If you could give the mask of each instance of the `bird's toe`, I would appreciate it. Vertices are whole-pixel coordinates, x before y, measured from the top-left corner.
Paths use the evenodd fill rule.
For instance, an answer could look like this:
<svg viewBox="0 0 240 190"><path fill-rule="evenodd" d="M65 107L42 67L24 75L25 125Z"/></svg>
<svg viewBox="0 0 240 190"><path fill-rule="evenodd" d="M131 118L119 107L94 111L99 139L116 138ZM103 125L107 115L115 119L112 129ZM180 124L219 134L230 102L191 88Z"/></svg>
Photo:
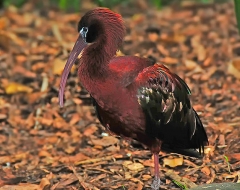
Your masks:
<svg viewBox="0 0 240 190"><path fill-rule="evenodd" d="M153 181L151 186L152 190L159 190L161 182L161 181L159 177L155 177Z"/></svg>

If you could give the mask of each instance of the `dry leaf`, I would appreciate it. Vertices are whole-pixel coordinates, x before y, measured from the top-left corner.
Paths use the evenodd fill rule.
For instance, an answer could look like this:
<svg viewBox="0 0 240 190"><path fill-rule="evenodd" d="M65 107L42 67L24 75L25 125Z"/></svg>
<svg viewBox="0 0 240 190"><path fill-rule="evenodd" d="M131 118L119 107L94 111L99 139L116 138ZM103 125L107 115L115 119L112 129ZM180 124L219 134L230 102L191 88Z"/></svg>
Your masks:
<svg viewBox="0 0 240 190"><path fill-rule="evenodd" d="M179 61L175 58L170 57L166 57L162 59L161 58L161 62L165 63L163 64L175 65L179 63Z"/></svg>
<svg viewBox="0 0 240 190"><path fill-rule="evenodd" d="M7 17L5 17L1 16L0 21L0 30L2 30L6 28L9 24L9 21Z"/></svg>
<svg viewBox="0 0 240 190"><path fill-rule="evenodd" d="M53 74L57 75L61 75L66 63L66 60L63 60L59 58L56 58L52 63L52 70ZM75 69L76 68L74 64L72 68L71 67L71 72L75 70Z"/></svg>
<svg viewBox="0 0 240 190"><path fill-rule="evenodd" d="M209 167L206 166L202 168L201 171L207 175L209 176L211 173L211 172L209 168Z"/></svg>
<svg viewBox="0 0 240 190"><path fill-rule="evenodd" d="M237 173L238 179L236 183L240 183L240 172L238 171Z"/></svg>
<svg viewBox="0 0 240 190"><path fill-rule="evenodd" d="M47 70L49 65L45 65L47 64L43 62L39 62L35 63L35 64L31 66L31 69L36 72L38 72L42 70Z"/></svg>
<svg viewBox="0 0 240 190"><path fill-rule="evenodd" d="M16 55L15 60L16 58L17 63L21 64L27 61L27 57L25 55L19 54L21 55ZM14 70L18 71L18 68L16 67L20 67L16 65L14 68ZM21 69L23 68L24 70L25 68L22 67L22 68L20 68Z"/></svg>
<svg viewBox="0 0 240 190"><path fill-rule="evenodd" d="M119 141L118 139L112 136L105 136L101 139L91 139L91 141L94 145L99 146L107 147L108 146L113 145L118 143Z"/></svg>
<svg viewBox="0 0 240 190"><path fill-rule="evenodd" d="M76 147L75 146L71 146L69 145L68 147L64 149L64 153L65 152L68 154L72 154L76 149Z"/></svg>
<svg viewBox="0 0 240 190"><path fill-rule="evenodd" d="M225 135L221 134L219 136L219 140L218 144L221 145L226 145L225 139Z"/></svg>
<svg viewBox="0 0 240 190"><path fill-rule="evenodd" d="M142 175L142 180L146 181L147 180L151 179L153 177L150 175Z"/></svg>
<svg viewBox="0 0 240 190"><path fill-rule="evenodd" d="M50 179L44 178L42 178L40 184L39 183L39 188L42 190L48 190L49 189L51 184L49 180Z"/></svg>
<svg viewBox="0 0 240 190"><path fill-rule="evenodd" d="M51 154L45 150L41 150L38 154L39 157L51 157Z"/></svg>
<svg viewBox="0 0 240 190"><path fill-rule="evenodd" d="M234 59L228 63L228 72L237 78L240 79L240 57L238 57Z"/></svg>
<svg viewBox="0 0 240 190"><path fill-rule="evenodd" d="M23 183L21 183L17 185L6 185L2 187L0 187L0 190L39 190L39 185L33 184Z"/></svg>
<svg viewBox="0 0 240 190"><path fill-rule="evenodd" d="M134 163L131 161L124 161L123 164L123 166L129 169L129 170L136 171L142 170L144 167L141 163Z"/></svg>
<svg viewBox="0 0 240 190"><path fill-rule="evenodd" d="M143 185L145 185L141 182L138 182L137 189L135 190L142 190L143 189Z"/></svg>
<svg viewBox="0 0 240 190"><path fill-rule="evenodd" d="M228 159L232 161L233 160L235 160L240 161L240 153L234 153L230 154L226 154L226 155L228 158Z"/></svg>
<svg viewBox="0 0 240 190"><path fill-rule="evenodd" d="M184 42L186 38L184 35L179 34L167 35L163 34L162 36L161 34L161 41L167 43L174 43L172 44L180 43Z"/></svg>
<svg viewBox="0 0 240 190"><path fill-rule="evenodd" d="M53 122L53 120L51 119L40 117L36 119L40 124L48 126L51 126Z"/></svg>
<svg viewBox="0 0 240 190"><path fill-rule="evenodd" d="M195 69L197 67L199 67L197 63L195 61L189 60L185 60L184 62L187 69L187 70L191 71Z"/></svg>
<svg viewBox="0 0 240 190"><path fill-rule="evenodd" d="M57 58L53 61L52 65L53 63L52 68L53 74L60 75L61 75L66 63L66 60L62 60L62 59Z"/></svg>
<svg viewBox="0 0 240 190"><path fill-rule="evenodd" d="M13 69L13 72L14 74L19 73L23 75L25 77L32 78L36 78L37 74L36 76L36 73L30 71L21 66L16 65Z"/></svg>
<svg viewBox="0 0 240 190"><path fill-rule="evenodd" d="M40 100L42 100L40 99L48 93L46 92L35 92L27 94L28 101L31 105L32 104Z"/></svg>
<svg viewBox="0 0 240 190"><path fill-rule="evenodd" d="M182 156L180 157L174 157L176 158L172 157L172 158L167 157L163 158L163 166L165 167L167 165L171 167L174 167L183 165L183 157Z"/></svg>
<svg viewBox="0 0 240 190"><path fill-rule="evenodd" d="M210 154L210 155L214 153L215 149L215 147L213 146L205 146L204 148L204 152L206 155L209 154Z"/></svg>
<svg viewBox="0 0 240 190"><path fill-rule="evenodd" d="M166 49L168 48L163 47L165 46L161 44L158 44L157 47L158 51L165 56L169 56L170 52Z"/></svg>
<svg viewBox="0 0 240 190"><path fill-rule="evenodd" d="M124 177L125 179L129 179L133 177L131 175L130 172L125 172Z"/></svg>
<svg viewBox="0 0 240 190"><path fill-rule="evenodd" d="M5 31L0 30L0 47L2 47L8 50L10 45L11 38L9 37Z"/></svg>
<svg viewBox="0 0 240 190"><path fill-rule="evenodd" d="M76 114L73 114L71 119L69 123L71 126L75 125L79 120L80 122L80 118L81 119L79 114L78 113L74 113Z"/></svg>
<svg viewBox="0 0 240 190"><path fill-rule="evenodd" d="M131 147L129 142L121 139L121 145L117 137L105 137L93 112L89 105L90 101L90 96L80 84L66 90L64 98L69 100L63 109L58 106L58 93L60 82L60 75L76 39L76 24L84 13L76 14L63 13L50 8L48 12L33 9L40 0L30 0L22 7L9 6L2 13L0 20L0 65L1 69L0 80L0 143L2 144L0 152L0 187L6 184L19 184L15 186L8 186L4 189L49 189L53 190L62 189L122 189L136 190L147 189L152 182L154 166L154 159L149 160L149 150L142 150L136 151L138 145ZM127 31L121 50L130 55L137 54L141 57L148 57L161 63L161 59L171 66L171 71L182 76L192 90L194 107L199 112L207 131L209 142L212 146L206 146L204 150L207 154L203 160L186 158L181 166L174 169L181 179L186 177L198 183L210 183L214 181L239 181L240 176L235 175L239 168L239 129L240 117L239 113L240 97L239 81L226 74L226 60L233 60L230 66L235 66L234 71L239 70L238 63L233 56L238 55L240 60L240 43L237 35L233 17L234 8L231 3L208 5L201 7L190 8L178 10L169 6L167 11L149 11L145 13L148 8L145 0L140 0L140 3L145 3L141 11L137 5L133 10L124 10L123 16ZM20 93L13 96L5 93L5 88L12 80L32 88L31 93ZM163 189L173 189L172 178L165 179L169 166L162 167L164 182ZM144 30L152 26L160 27L160 34L152 33ZM229 174L227 162L220 164L224 161L223 152L229 159L231 174ZM174 153L168 160L175 165L177 159ZM86 1L89 6L83 10L90 10L95 5ZM71 77L72 81L77 81L77 76L75 72ZM115 56L124 56L121 51L117 51ZM77 165L76 170L70 169L70 165ZM7 168L14 173L8 174L4 172ZM136 158L138 163L133 163L132 158ZM163 159L167 153L161 153ZM36 122L43 127L38 128ZM144 188L140 180L145 182ZM18 183L26 182L26 186ZM30 183L37 184L34 188ZM181 183L185 180L176 180ZM127 159L132 161L126 162L122 165ZM239 73L234 76L239 78ZM55 176L50 176L53 171ZM128 16L132 14L133 18Z"/></svg>
<svg viewBox="0 0 240 190"><path fill-rule="evenodd" d="M7 32L6 34L10 39L10 40L16 44L21 47L24 47L25 45L25 41L24 41L15 34L16 33Z"/></svg>
<svg viewBox="0 0 240 190"><path fill-rule="evenodd" d="M66 187L67 186L77 181L78 181L78 179L75 174L70 174L66 176L66 178L61 179L61 181L57 184L57 188L61 189L65 189Z"/></svg>
<svg viewBox="0 0 240 190"><path fill-rule="evenodd" d="M143 163L144 166L153 167L154 167L154 163L153 160L145 160Z"/></svg>
<svg viewBox="0 0 240 190"><path fill-rule="evenodd" d="M130 180L136 183L138 182L139 183L143 185L143 181L142 183L139 179L135 178L131 178Z"/></svg>
<svg viewBox="0 0 240 190"><path fill-rule="evenodd" d="M83 160L87 160L90 158L88 157L82 153L79 153L73 156L69 156L63 157L60 158L60 162L65 163L72 162L70 163L78 162Z"/></svg>
<svg viewBox="0 0 240 190"><path fill-rule="evenodd" d="M205 46L199 45L197 48L198 61L204 61L206 57L206 49L203 47Z"/></svg>
<svg viewBox="0 0 240 190"><path fill-rule="evenodd" d="M26 93L30 93L34 90L33 89L25 85L18 83L16 83L12 82L14 83L9 83L9 84L5 86L5 92L8 94L14 94L22 92Z"/></svg>
<svg viewBox="0 0 240 190"><path fill-rule="evenodd" d="M238 175L238 173L236 172L231 174L227 173L222 174L222 176L226 179L233 179L237 177Z"/></svg>
<svg viewBox="0 0 240 190"><path fill-rule="evenodd" d="M92 126L87 127L84 131L83 135L88 136L89 136L95 133L98 129L95 125L90 125Z"/></svg>
<svg viewBox="0 0 240 190"><path fill-rule="evenodd" d="M4 120L8 117L7 116L6 114L1 114L0 112L0 120Z"/></svg>
<svg viewBox="0 0 240 190"><path fill-rule="evenodd" d="M148 37L151 42L156 42L158 40L159 36L158 34L154 33L148 33Z"/></svg>

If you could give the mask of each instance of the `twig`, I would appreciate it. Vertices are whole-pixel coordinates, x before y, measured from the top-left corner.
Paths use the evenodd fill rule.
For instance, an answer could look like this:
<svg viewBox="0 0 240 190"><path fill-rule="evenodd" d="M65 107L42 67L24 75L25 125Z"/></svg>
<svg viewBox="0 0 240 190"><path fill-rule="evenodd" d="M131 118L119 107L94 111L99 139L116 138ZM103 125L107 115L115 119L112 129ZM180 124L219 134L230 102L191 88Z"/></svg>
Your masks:
<svg viewBox="0 0 240 190"><path fill-rule="evenodd" d="M109 174L111 174L112 176L113 172L109 171L99 168L90 168L86 170L92 170L99 171Z"/></svg>
<svg viewBox="0 0 240 190"><path fill-rule="evenodd" d="M240 183L240 172L238 172L237 171L238 179L236 183Z"/></svg>
<svg viewBox="0 0 240 190"><path fill-rule="evenodd" d="M165 175L175 181L176 181L189 188L197 187L197 185L188 179L183 177L181 177L175 173L174 172L173 170L170 170L166 172Z"/></svg>
<svg viewBox="0 0 240 190"><path fill-rule="evenodd" d="M111 156L100 157L100 158L89 159L77 162L75 162L74 166L75 164L75 166L87 164L94 163L102 161L106 161L114 159L114 158L111 154Z"/></svg>
<svg viewBox="0 0 240 190"><path fill-rule="evenodd" d="M100 190L100 189L96 187L91 184L89 184L85 182L84 182L83 178L79 175L78 174L75 169L75 168L71 166L69 167L73 172L74 174L77 178L82 187L86 190L91 190L89 189L94 190Z"/></svg>
<svg viewBox="0 0 240 190"><path fill-rule="evenodd" d="M34 127L34 129L38 129L41 128L40 124L38 120L38 119L40 116L41 115L43 106L38 108L37 107L36 114L36 119ZM42 74L43 78L41 89L40 91L43 92L47 90L48 86L48 79L46 73L44 73Z"/></svg>

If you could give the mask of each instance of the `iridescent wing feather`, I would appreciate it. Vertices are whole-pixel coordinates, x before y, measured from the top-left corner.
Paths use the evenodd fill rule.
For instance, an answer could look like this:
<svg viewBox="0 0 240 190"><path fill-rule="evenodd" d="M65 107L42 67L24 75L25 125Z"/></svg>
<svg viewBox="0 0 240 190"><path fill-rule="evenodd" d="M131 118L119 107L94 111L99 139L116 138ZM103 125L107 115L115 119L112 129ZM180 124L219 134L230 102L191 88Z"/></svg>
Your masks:
<svg viewBox="0 0 240 190"><path fill-rule="evenodd" d="M140 87L137 94L138 101L144 111L146 118L146 133L153 137L158 138L176 147L183 148L197 148L202 149L206 141L207 143L207 137L204 129L198 115L192 107L189 97L191 93L189 88L183 80L178 76L170 72L169 69L164 66L159 64L155 64L154 66L148 67L143 70L138 76L136 80Z"/></svg>

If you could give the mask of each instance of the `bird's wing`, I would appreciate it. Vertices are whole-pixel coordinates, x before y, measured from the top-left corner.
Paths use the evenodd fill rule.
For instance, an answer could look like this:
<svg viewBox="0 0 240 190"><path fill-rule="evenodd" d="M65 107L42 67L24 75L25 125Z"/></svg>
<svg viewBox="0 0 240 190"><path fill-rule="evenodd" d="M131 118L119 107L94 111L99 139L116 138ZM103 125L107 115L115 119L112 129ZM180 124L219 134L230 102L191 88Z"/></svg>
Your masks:
<svg viewBox="0 0 240 190"><path fill-rule="evenodd" d="M164 134L158 129L166 125L173 125L186 126L188 123L189 138L191 138L194 133L196 129L196 121L195 114L191 106L189 96L191 93L189 88L186 84L180 77L175 74L171 73L164 65L156 64L146 68L140 73L138 75L135 81L138 87L137 98L138 96L138 101L145 113L147 121L147 123L151 123L149 127L146 129L149 134L155 137L159 137L159 133L161 133L160 136Z"/></svg>

